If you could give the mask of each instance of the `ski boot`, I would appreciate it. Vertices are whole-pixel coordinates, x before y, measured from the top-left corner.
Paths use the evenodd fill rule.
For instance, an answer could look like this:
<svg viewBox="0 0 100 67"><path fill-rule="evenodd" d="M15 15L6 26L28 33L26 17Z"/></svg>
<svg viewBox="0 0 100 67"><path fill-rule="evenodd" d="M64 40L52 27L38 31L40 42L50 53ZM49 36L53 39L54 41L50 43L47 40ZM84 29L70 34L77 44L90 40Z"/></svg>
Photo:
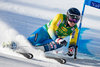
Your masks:
<svg viewBox="0 0 100 67"><path fill-rule="evenodd" d="M35 49L37 49L41 50L45 52L54 50L59 48L63 46L64 45L58 44L54 41L49 42L51 43L45 44L42 46L34 46Z"/></svg>
<svg viewBox="0 0 100 67"><path fill-rule="evenodd" d="M8 48L12 49L16 49L17 47L16 43L13 41L9 41L7 42L3 42L2 46L3 46L4 49L5 47Z"/></svg>
<svg viewBox="0 0 100 67"><path fill-rule="evenodd" d="M44 46L35 46L34 48L38 50L45 51Z"/></svg>

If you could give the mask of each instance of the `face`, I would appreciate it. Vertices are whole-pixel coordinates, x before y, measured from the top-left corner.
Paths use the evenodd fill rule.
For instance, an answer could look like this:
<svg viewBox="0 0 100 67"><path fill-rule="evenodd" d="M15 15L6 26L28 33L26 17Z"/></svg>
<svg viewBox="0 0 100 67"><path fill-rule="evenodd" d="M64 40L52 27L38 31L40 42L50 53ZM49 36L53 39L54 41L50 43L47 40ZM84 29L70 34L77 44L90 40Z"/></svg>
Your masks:
<svg viewBox="0 0 100 67"><path fill-rule="evenodd" d="M75 26L76 23L68 21L68 23L70 26L71 27Z"/></svg>
<svg viewBox="0 0 100 67"><path fill-rule="evenodd" d="M68 23L70 26L71 27L75 26L75 25L79 20L79 16L75 15L69 15L68 18Z"/></svg>

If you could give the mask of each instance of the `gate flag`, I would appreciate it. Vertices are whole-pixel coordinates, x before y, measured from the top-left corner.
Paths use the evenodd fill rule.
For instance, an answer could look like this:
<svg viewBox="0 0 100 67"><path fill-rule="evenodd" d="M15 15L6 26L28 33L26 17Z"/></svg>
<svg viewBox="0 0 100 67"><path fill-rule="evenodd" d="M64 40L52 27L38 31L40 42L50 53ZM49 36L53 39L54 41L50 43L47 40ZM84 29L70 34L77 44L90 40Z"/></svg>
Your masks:
<svg viewBox="0 0 100 67"><path fill-rule="evenodd" d="M84 13L85 9L85 5L99 9L100 9L100 0L84 0L84 5L83 6L82 13L79 26L79 31L77 41L78 48L80 46L79 42L79 38L81 29L82 24L82 20Z"/></svg>
<svg viewBox="0 0 100 67"><path fill-rule="evenodd" d="M96 8L100 9L100 0L85 0L85 4Z"/></svg>

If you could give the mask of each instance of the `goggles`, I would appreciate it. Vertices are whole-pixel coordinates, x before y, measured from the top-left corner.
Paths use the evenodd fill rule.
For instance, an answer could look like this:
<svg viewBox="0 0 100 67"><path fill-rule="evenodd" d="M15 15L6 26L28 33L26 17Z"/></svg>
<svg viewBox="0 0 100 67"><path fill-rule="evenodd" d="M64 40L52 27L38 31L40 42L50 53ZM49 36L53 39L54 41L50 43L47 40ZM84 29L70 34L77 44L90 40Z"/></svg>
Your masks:
<svg viewBox="0 0 100 67"><path fill-rule="evenodd" d="M80 16L73 14L72 14L68 16L68 21L76 23L79 21L80 17Z"/></svg>

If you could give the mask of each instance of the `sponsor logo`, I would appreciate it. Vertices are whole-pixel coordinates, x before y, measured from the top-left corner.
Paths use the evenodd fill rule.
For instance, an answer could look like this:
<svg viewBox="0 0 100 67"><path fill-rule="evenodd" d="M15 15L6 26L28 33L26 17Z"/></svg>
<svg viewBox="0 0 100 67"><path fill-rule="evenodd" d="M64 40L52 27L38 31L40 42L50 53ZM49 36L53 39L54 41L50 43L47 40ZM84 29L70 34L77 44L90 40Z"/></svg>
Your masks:
<svg viewBox="0 0 100 67"><path fill-rule="evenodd" d="M34 41L36 42L38 35L37 33L36 33Z"/></svg>
<svg viewBox="0 0 100 67"><path fill-rule="evenodd" d="M50 42L50 47L53 48L52 42L51 44Z"/></svg>
<svg viewBox="0 0 100 67"><path fill-rule="evenodd" d="M60 19L57 24L57 26L59 26L61 22L61 19Z"/></svg>
<svg viewBox="0 0 100 67"><path fill-rule="evenodd" d="M54 46L55 50L57 47L55 44Z"/></svg>
<svg viewBox="0 0 100 67"><path fill-rule="evenodd" d="M68 30L64 27L62 27L60 28L64 31L66 31Z"/></svg>
<svg viewBox="0 0 100 67"><path fill-rule="evenodd" d="M100 3L92 1L91 2L90 6L100 9Z"/></svg>
<svg viewBox="0 0 100 67"><path fill-rule="evenodd" d="M72 39L73 37L74 39L75 31L73 31L72 35Z"/></svg>
<svg viewBox="0 0 100 67"><path fill-rule="evenodd" d="M51 43L53 43L55 50L57 47L54 41Z"/></svg>
<svg viewBox="0 0 100 67"><path fill-rule="evenodd" d="M71 28L72 32L75 28L73 28L75 27Z"/></svg>

